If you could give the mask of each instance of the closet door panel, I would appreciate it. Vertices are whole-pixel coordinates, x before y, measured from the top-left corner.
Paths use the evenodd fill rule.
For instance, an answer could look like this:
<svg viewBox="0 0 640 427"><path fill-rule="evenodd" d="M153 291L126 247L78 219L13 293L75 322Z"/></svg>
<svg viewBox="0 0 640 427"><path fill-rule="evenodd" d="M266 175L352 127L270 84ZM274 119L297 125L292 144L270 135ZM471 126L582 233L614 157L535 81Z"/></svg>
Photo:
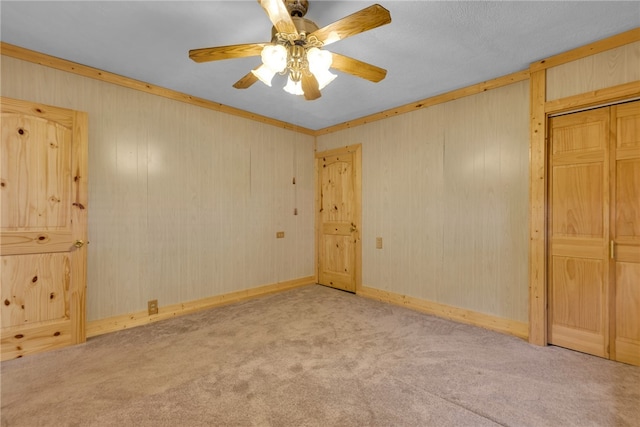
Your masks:
<svg viewBox="0 0 640 427"><path fill-rule="evenodd" d="M615 175L613 195L612 234L613 263L615 264L615 327L611 329L615 331L614 353L616 360L640 366L640 102L633 102L612 107L613 132L615 136L614 163L612 167Z"/></svg>
<svg viewBox="0 0 640 427"><path fill-rule="evenodd" d="M552 118L550 122L551 145L549 202L550 206L549 313L549 343L603 357L609 357L609 278L608 242L609 212L609 181L608 174L609 152L609 109L605 108Z"/></svg>

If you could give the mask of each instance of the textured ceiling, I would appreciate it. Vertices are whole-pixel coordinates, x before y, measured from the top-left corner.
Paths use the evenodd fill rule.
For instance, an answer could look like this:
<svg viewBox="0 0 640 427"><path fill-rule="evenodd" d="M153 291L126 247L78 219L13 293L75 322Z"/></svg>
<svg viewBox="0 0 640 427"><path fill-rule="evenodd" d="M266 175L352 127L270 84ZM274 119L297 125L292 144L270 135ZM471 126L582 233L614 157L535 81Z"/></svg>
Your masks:
<svg viewBox="0 0 640 427"><path fill-rule="evenodd" d="M528 68L530 63L640 26L640 1L527 2L519 1L486 2L434 1L378 1L391 12L392 23L333 44L327 49L388 69L387 78L377 84L338 72L338 78L323 90L321 99L308 101L284 92L285 76L276 76L271 89L259 82L245 90L233 89L232 84L261 62L259 57L236 59L198 64L188 58L189 49L224 45L270 41L271 23L256 0L238 1L4 1L0 3L0 37L4 42L283 121L316 130ZM376 1L329 1L311 0L307 17L321 27L370 5Z"/></svg>

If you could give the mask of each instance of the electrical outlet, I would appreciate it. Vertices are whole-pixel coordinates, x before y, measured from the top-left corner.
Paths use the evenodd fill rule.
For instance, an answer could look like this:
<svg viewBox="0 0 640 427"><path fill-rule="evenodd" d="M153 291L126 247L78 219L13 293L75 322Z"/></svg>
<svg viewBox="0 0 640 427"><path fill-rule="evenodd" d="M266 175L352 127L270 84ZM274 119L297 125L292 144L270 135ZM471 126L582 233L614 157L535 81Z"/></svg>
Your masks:
<svg viewBox="0 0 640 427"><path fill-rule="evenodd" d="M284 231L280 231L276 233L276 238L283 238L285 237L285 233Z"/></svg>
<svg viewBox="0 0 640 427"><path fill-rule="evenodd" d="M382 237L377 237L376 240L376 249L382 249L383 246Z"/></svg>
<svg viewBox="0 0 640 427"><path fill-rule="evenodd" d="M152 300L148 301L148 313L149 315L153 315L158 314L158 301L156 300Z"/></svg>

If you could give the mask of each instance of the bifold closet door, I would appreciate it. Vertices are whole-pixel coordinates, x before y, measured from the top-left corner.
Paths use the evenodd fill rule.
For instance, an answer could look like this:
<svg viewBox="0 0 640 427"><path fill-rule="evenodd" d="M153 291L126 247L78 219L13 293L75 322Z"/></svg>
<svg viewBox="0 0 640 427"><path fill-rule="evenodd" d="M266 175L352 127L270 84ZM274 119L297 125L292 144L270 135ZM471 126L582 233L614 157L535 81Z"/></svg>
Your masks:
<svg viewBox="0 0 640 427"><path fill-rule="evenodd" d="M640 101L612 107L612 129L615 141L612 145L612 182L614 186L612 192L613 200L611 214L612 223L611 232L611 256L613 260L612 279L615 283L615 314L613 356L616 360L640 366Z"/></svg>
<svg viewBox="0 0 640 427"><path fill-rule="evenodd" d="M608 278L609 260L608 252L609 242L609 210L608 206L609 190L608 158L609 154L609 109L605 108L552 118L550 122L551 145L549 203L550 207L549 230L550 251L549 268L549 314L550 318L549 343L608 358L609 322L609 282Z"/></svg>
<svg viewBox="0 0 640 427"><path fill-rule="evenodd" d="M640 139L640 101L550 118L549 257L549 343L595 355L634 364L640 364Z"/></svg>

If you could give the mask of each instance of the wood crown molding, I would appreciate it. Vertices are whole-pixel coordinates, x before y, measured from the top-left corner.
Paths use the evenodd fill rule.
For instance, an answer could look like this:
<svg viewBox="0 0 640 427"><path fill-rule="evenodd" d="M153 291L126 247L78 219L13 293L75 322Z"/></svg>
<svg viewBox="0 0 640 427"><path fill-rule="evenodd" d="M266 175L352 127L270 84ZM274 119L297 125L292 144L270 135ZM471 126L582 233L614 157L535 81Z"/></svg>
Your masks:
<svg viewBox="0 0 640 427"><path fill-rule="evenodd" d="M288 281L215 296L188 302L175 304L159 308L158 314L149 315L147 310L87 322L87 338L98 336L104 334L147 324L208 309L288 290L314 284L314 276L310 276Z"/></svg>
<svg viewBox="0 0 640 427"><path fill-rule="evenodd" d="M635 42L640 41L640 28L634 28L634 29L603 39L595 42L566 52L535 62L530 65L530 71L533 72L543 70L593 55L625 45Z"/></svg>
<svg viewBox="0 0 640 427"><path fill-rule="evenodd" d="M357 295L396 305L458 322L476 326L495 331L515 336L526 340L528 337L528 323L516 321L474 311L451 306L435 302L363 286L357 293Z"/></svg>
<svg viewBox="0 0 640 427"><path fill-rule="evenodd" d="M319 136L359 126L384 119L403 114L408 113L465 97L473 95L525 80L529 79L529 71L528 69L486 81L438 95L391 109L322 129L316 131L314 135Z"/></svg>
<svg viewBox="0 0 640 427"><path fill-rule="evenodd" d="M119 75L51 56L0 41L0 54L33 63L109 83L197 106L259 122L281 128L309 135L314 136L316 131L263 116L225 105L150 84Z"/></svg>
<svg viewBox="0 0 640 427"><path fill-rule="evenodd" d="M532 63L528 69L462 88L360 118L318 130L309 129L199 98L100 70L19 47L0 41L0 54L68 72L134 89L205 108L237 116L316 137L418 110L529 79L530 73L552 67L640 40L640 27L555 56Z"/></svg>
<svg viewBox="0 0 640 427"><path fill-rule="evenodd" d="M529 69L525 70L425 99L326 128L318 130L313 130L248 112L243 110L210 101L136 80L30 50L0 41L0 54L44 66L133 89L197 106L294 131L316 137L345 129L354 127L450 101L490 90L521 81L529 78Z"/></svg>
<svg viewBox="0 0 640 427"><path fill-rule="evenodd" d="M611 87L596 90L568 97L546 102L544 104L544 110L548 115L561 113L565 113L587 108L594 108L608 104L640 98L640 80Z"/></svg>

